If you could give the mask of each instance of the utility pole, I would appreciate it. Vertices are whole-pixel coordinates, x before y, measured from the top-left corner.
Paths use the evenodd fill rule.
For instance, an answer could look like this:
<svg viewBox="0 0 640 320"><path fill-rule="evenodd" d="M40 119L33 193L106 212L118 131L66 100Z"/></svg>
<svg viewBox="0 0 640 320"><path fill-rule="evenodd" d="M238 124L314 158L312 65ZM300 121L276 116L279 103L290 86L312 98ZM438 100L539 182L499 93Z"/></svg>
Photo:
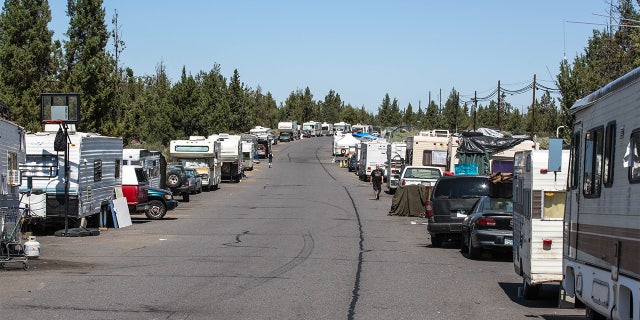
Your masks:
<svg viewBox="0 0 640 320"><path fill-rule="evenodd" d="M534 134L535 114L535 103L536 83L536 74L534 74L533 81L533 96L531 110L531 137L533 140Z"/></svg>
<svg viewBox="0 0 640 320"><path fill-rule="evenodd" d="M498 104L497 109L498 113L497 118L497 125L499 132L501 129L501 95L500 88L501 90L500 80L498 80Z"/></svg>
<svg viewBox="0 0 640 320"><path fill-rule="evenodd" d="M473 118L473 130L476 131L476 119L477 101L477 91L474 91L474 101Z"/></svg>

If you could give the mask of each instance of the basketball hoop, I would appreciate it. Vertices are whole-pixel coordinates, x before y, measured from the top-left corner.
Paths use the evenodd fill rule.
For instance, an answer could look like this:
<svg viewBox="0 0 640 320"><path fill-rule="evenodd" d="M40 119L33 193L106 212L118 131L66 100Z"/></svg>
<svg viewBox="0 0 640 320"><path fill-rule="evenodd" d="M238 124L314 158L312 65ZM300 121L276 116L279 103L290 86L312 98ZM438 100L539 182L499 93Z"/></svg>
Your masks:
<svg viewBox="0 0 640 320"><path fill-rule="evenodd" d="M45 124L61 124L64 122L60 119L49 119L47 120L42 120L42 123Z"/></svg>

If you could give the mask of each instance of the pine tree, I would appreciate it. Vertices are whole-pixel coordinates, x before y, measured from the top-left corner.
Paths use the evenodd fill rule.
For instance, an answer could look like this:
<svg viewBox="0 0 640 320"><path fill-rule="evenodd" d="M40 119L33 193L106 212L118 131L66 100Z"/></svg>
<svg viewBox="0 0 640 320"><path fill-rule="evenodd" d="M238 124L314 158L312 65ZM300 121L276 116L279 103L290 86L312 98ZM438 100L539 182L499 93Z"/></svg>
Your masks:
<svg viewBox="0 0 640 320"><path fill-rule="evenodd" d="M51 13L47 0L6 0L4 6L3 11L0 15L0 100L7 104L10 110L10 119L25 127L27 130L36 131L40 129L39 119L40 93L49 92L50 88L47 81L53 79L54 67L52 59L52 32L46 27L51 20Z"/></svg>
<svg viewBox="0 0 640 320"><path fill-rule="evenodd" d="M115 100L114 86L110 85L111 76L115 69L115 62L107 52L106 47L109 37L105 22L105 11L102 5L102 0L68 0L67 9L67 14L70 18L69 27L66 35L70 38L64 43L65 53L65 64L63 72L63 82L67 91L81 93L81 116L80 129L84 131L100 132L103 123L117 120L109 118L111 108L119 107L112 104Z"/></svg>

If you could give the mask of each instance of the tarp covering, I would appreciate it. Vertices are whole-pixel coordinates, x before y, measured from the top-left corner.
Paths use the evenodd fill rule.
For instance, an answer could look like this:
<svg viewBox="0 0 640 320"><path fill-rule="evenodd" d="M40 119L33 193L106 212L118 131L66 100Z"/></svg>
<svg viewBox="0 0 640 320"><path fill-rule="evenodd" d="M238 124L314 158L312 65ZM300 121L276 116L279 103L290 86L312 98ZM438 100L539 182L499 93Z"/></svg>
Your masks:
<svg viewBox="0 0 640 320"><path fill-rule="evenodd" d="M391 216L416 216L414 217L424 216L425 212L425 203L428 199L428 195L431 189L432 188L422 185L410 185L408 186L401 186L397 188L393 198L391 207L388 215Z"/></svg>
<svg viewBox="0 0 640 320"><path fill-rule="evenodd" d="M379 139L381 137L373 135L369 133L354 133L351 135L357 138Z"/></svg>
<svg viewBox="0 0 640 320"><path fill-rule="evenodd" d="M477 153L487 153L491 154L512 148L526 140L527 139L522 138L504 137L500 138L482 135L478 136L470 136L463 132L457 151L458 154Z"/></svg>
<svg viewBox="0 0 640 320"><path fill-rule="evenodd" d="M336 142L336 144L338 147L342 147L357 146L355 145L361 141L350 135L346 135L341 139Z"/></svg>

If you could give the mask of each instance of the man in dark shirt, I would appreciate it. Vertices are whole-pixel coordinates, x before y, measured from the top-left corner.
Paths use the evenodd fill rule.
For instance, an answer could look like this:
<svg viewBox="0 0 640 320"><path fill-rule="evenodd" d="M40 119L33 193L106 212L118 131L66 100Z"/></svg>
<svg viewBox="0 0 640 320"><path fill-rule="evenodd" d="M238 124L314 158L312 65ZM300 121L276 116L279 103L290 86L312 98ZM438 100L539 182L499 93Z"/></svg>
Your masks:
<svg viewBox="0 0 640 320"><path fill-rule="evenodd" d="M372 170L370 178L370 183L373 187L374 193L374 197L377 201L379 199L379 195L381 190L382 183L384 182L384 174L382 170L380 168L379 164L376 164L376 169Z"/></svg>

